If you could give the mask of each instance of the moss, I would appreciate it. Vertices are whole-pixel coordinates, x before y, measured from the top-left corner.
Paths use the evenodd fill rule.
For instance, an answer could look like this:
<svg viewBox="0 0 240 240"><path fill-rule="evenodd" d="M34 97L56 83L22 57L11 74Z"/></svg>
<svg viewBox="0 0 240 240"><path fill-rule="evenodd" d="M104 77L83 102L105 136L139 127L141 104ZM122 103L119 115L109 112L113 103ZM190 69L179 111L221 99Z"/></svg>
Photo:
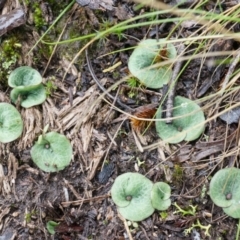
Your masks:
<svg viewBox="0 0 240 240"><path fill-rule="evenodd" d="M40 29L48 24L46 22L44 16L44 15L41 8L40 3L41 5L40 1L37 1L33 3L32 7L33 15L33 19L35 26L39 29ZM70 2L70 0L66 1L59 1L59 2L55 0L49 0L48 2L49 6L53 13L54 17L57 17L60 13ZM29 3L26 4L29 5Z"/></svg>
<svg viewBox="0 0 240 240"><path fill-rule="evenodd" d="M53 93L57 88L57 87L54 82L54 80L56 79L53 78L49 79L46 83L45 88L47 97L53 94Z"/></svg>
<svg viewBox="0 0 240 240"><path fill-rule="evenodd" d="M183 170L181 166L176 164L174 165L173 176L173 182L174 180L175 184L178 184L182 182L183 178Z"/></svg>
<svg viewBox="0 0 240 240"><path fill-rule="evenodd" d="M20 55L21 45L19 42L19 40L14 36L15 37L10 37L2 42L0 46L0 82L4 87L7 86L7 80L10 73L14 68L18 60Z"/></svg>
<svg viewBox="0 0 240 240"><path fill-rule="evenodd" d="M112 76L114 80L118 80L121 76L121 75L119 71L114 71L112 74Z"/></svg>
<svg viewBox="0 0 240 240"><path fill-rule="evenodd" d="M30 3L30 0L26 0L25 2L28 7Z"/></svg>
<svg viewBox="0 0 240 240"><path fill-rule="evenodd" d="M33 20L35 25L38 29L41 28L46 25L45 19L44 19L42 11L40 7L40 4L37 2L36 1L33 5Z"/></svg>
<svg viewBox="0 0 240 240"><path fill-rule="evenodd" d="M67 5L72 1L70 0L60 1L52 0L48 0L48 3L53 12L53 14L57 16L61 11L67 7Z"/></svg>
<svg viewBox="0 0 240 240"><path fill-rule="evenodd" d="M20 0L20 4L24 4L24 2L26 6L29 6L30 4L30 0Z"/></svg>
<svg viewBox="0 0 240 240"><path fill-rule="evenodd" d="M31 220L32 216L35 216L39 213L37 211L33 210L32 211L25 214L25 220L28 224Z"/></svg>
<svg viewBox="0 0 240 240"><path fill-rule="evenodd" d="M168 214L166 211L162 211L158 214L160 214L161 219L165 220L166 218L167 220Z"/></svg>

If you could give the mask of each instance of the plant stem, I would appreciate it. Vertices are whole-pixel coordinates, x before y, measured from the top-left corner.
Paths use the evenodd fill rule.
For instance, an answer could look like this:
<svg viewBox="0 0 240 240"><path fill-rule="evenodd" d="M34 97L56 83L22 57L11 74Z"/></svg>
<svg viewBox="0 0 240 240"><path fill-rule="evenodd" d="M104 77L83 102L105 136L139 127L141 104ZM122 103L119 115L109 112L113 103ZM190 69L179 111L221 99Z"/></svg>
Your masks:
<svg viewBox="0 0 240 240"><path fill-rule="evenodd" d="M172 119L168 119L168 118L172 118L173 110L173 104L175 95L176 87L178 79L180 76L179 71L180 73L181 67L183 62L180 60L178 61L177 61L174 67L171 79L169 83L169 91L168 96L166 102L166 115L165 117L167 118L166 123L172 123ZM184 54L184 44L180 44L178 47L178 55L180 56Z"/></svg>
<svg viewBox="0 0 240 240"><path fill-rule="evenodd" d="M69 4L59 15L54 21L51 25L45 32L43 35L42 33L42 35L34 45L29 51L27 54L28 56L38 44L39 42L43 40L44 36L50 31L66 12L74 5L75 1L76 0L72 0Z"/></svg>
<svg viewBox="0 0 240 240"><path fill-rule="evenodd" d="M116 101L120 107L121 106L124 109L129 111L132 112L133 110L132 108L122 103L118 97L113 97L102 85L98 79L94 71L90 60L89 59L88 52L87 48L85 51L85 55L86 57L87 63L90 73L91 74L93 79L98 86L103 92L105 94L111 99L114 101Z"/></svg>
<svg viewBox="0 0 240 240"><path fill-rule="evenodd" d="M240 228L240 218L239 221L237 225L237 229L236 240L239 240Z"/></svg>

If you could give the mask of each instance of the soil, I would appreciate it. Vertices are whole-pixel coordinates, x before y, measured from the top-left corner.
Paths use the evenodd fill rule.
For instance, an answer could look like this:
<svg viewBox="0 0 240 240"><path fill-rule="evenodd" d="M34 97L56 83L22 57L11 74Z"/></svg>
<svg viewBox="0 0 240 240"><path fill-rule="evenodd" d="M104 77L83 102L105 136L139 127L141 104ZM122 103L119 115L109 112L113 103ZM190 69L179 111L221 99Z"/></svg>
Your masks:
<svg viewBox="0 0 240 240"><path fill-rule="evenodd" d="M145 37L149 38L164 37L175 27L175 23L163 24L159 26L132 28L125 31L123 36L110 34L92 44L88 49L88 57L95 73L89 70L85 53L81 53L71 65L71 62L80 50L89 40L79 40L55 46L44 43L66 40L100 31L132 17L151 11L148 7L136 8L137 4L131 1L79 1L72 6L42 40L36 43L71 0L51 1L37 0L32 4L24 0L19 2L25 13L25 20L17 25L7 26L2 34L0 46L1 50L0 65L1 69L0 90L0 102L10 102L10 89L7 84L7 77L12 70L19 66L28 65L38 70L43 75L43 82L49 92L47 100L41 105L26 109L16 105L24 121L24 130L22 136L13 142L6 144L0 143L0 240L10 240L43 239L70 240L81 239L112 240L137 239L141 240L194 239L235 239L237 221L225 215L221 208L214 205L208 194L210 178L218 170L227 166L238 166L238 123L228 125L217 116L207 122L204 134L197 141L174 144L167 144L159 140L153 123L145 134L138 133L138 129L133 129L129 117L129 113L140 111L139 107L157 104L164 95L163 91L148 89L141 86L132 87L125 82L110 91L114 99L102 95L102 90L94 80L94 73L102 86L107 89L124 77L128 76L127 62L134 46ZM138 223L138 227L134 227L132 223L128 223L118 214L117 209L111 198L110 189L117 176L126 172L139 172L154 182L161 181L167 182L171 187L171 198L172 204L169 209L163 212L155 211L153 215ZM221 87L221 83L229 68L228 64L217 66L209 64L214 60L222 60L223 56L192 60L180 77L176 89L176 95L184 96L193 100L213 94ZM55 131L64 134L70 141L73 148L73 156L70 165L61 171L53 173L42 172L33 162L30 153L31 148L48 123L50 131ZM209 41L204 47L206 51L229 51L239 48L239 43L232 39L218 39ZM199 30L202 26L188 21L174 29L174 37L181 38L187 37ZM205 11L219 12L231 8L235 1L225 1L221 4L214 1L208 1L202 6ZM218 112L220 105L211 105L210 102L218 102L216 97L205 101L201 106L207 119ZM18 0L0 1L1 13L12 19L11 11L19 7ZM204 226L211 225L208 237L204 228L195 227L186 235L185 230L191 228L198 220ZM178 212L174 202L184 210L197 206L195 214L187 215ZM46 225L49 220L59 223L53 235L48 232ZM224 101L237 101L239 94L226 97ZM188 49L186 56L193 55L196 45ZM158 18L172 18L171 14L163 14ZM233 31L238 32L239 26L235 25ZM179 1L165 1L173 5ZM113 66L113 71L103 71ZM7 69L3 62L9 62ZM117 51L125 48L130 50Z"/></svg>

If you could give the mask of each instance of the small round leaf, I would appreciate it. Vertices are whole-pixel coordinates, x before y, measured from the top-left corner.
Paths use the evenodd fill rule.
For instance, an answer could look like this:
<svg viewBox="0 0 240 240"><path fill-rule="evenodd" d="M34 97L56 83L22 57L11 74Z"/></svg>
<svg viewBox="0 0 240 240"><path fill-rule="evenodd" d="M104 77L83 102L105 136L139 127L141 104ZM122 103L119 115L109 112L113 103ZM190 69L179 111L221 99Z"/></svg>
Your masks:
<svg viewBox="0 0 240 240"><path fill-rule="evenodd" d="M183 97L177 96L174 100L173 117L176 117L171 124L167 124L162 117L162 110L161 105L158 109L156 114L156 118L162 121L156 121L156 130L160 138L167 142L172 143L177 143L183 140L192 141L196 139L201 135L205 128L204 122L205 120L204 114L200 107L194 102L188 99Z"/></svg>
<svg viewBox="0 0 240 240"><path fill-rule="evenodd" d="M165 38L158 41L154 39L147 39L141 41L135 49L129 58L128 67L131 73L141 81L145 85L150 88L155 88L153 89L161 88L165 84L167 84L170 79L172 74L171 65L166 65L159 67L154 67L152 66L159 57L161 58L159 54L161 49L166 49L166 54L165 58L170 59L176 58L177 52L173 44L166 44Z"/></svg>
<svg viewBox="0 0 240 240"><path fill-rule="evenodd" d="M54 172L62 170L67 166L69 165L72 157L72 149L71 145L69 141L65 136L55 132L49 132L49 133L42 135L39 136L38 140L34 145L31 150L31 156L35 164L41 169L46 172Z"/></svg>
<svg viewBox="0 0 240 240"><path fill-rule="evenodd" d="M170 196L171 194L171 190L170 186L166 183L162 182L158 182L154 184L151 192L152 206L156 209L162 211L168 209L168 208L171 204Z"/></svg>
<svg viewBox="0 0 240 240"><path fill-rule="evenodd" d="M235 212L234 216L238 215L240 219L240 215L240 182L240 170L236 168L225 168L227 169L222 169L217 172L213 177L211 180L210 185L210 196L213 202L218 206L223 207L225 212L231 216Z"/></svg>
<svg viewBox="0 0 240 240"><path fill-rule="evenodd" d="M117 177L111 189L111 193L114 203L118 206L118 210L123 217L129 220L134 221L140 221L150 216L154 212L154 208L152 207L151 200L151 191L153 184L149 179L138 173L125 173Z"/></svg>
<svg viewBox="0 0 240 240"><path fill-rule="evenodd" d="M7 143L13 141L19 137L22 133L23 129L23 122L20 114L15 107L10 104L6 103L0 103L0 142L5 143Z"/></svg>
<svg viewBox="0 0 240 240"><path fill-rule="evenodd" d="M19 87L15 88L11 91L10 96L11 100L16 104L18 100L19 100L22 107L27 108L38 105L42 103L46 100L46 92L44 86L41 84L37 85L35 85L27 87Z"/></svg>
<svg viewBox="0 0 240 240"><path fill-rule="evenodd" d="M37 85L41 83L42 81L42 77L38 71L28 66L24 66L16 68L14 71L11 72L11 73L8 80L8 85L13 88L21 86L26 86Z"/></svg>

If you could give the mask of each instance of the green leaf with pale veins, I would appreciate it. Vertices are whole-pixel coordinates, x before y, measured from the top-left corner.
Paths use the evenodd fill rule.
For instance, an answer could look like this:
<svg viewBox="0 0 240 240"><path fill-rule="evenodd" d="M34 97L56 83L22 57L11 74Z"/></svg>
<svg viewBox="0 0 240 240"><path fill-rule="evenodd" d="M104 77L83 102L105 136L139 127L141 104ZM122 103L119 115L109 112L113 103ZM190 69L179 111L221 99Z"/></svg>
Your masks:
<svg viewBox="0 0 240 240"><path fill-rule="evenodd" d="M224 212L228 215L234 218L240 218L240 170L236 168L232 167L233 168L227 168L219 170L213 177L211 180L209 193L212 200L217 206L222 207Z"/></svg>
<svg viewBox="0 0 240 240"><path fill-rule="evenodd" d="M14 71L13 70L9 76L8 81L8 85L13 88L18 87L20 87L36 85L40 84L42 81L42 77L38 71L28 66L22 66L17 68Z"/></svg>
<svg viewBox="0 0 240 240"><path fill-rule="evenodd" d="M155 39L145 39L140 42L131 55L128 62L128 67L133 76L134 76L147 87L155 89L163 87L163 85L168 83L171 77L172 73L171 65L170 64L162 66L154 67L155 61L158 62L157 59L159 55L161 49L166 49L167 52L166 57L168 59L173 59L177 56L177 52L173 44L169 43L166 44L166 39L161 39L158 41ZM165 59L162 59L163 62Z"/></svg>
<svg viewBox="0 0 240 240"><path fill-rule="evenodd" d="M11 99L15 104L19 101L22 107L27 108L38 105L42 103L46 100L46 91L43 85L41 84L37 85L36 85L25 87L19 87L15 88L11 91L10 96Z"/></svg>
<svg viewBox="0 0 240 240"><path fill-rule="evenodd" d="M151 191L153 184L151 181L144 176L138 173L124 173L116 178L114 183L111 189L111 193L114 203L118 206L118 210L123 217L129 220L134 221L140 221L150 216L154 211L154 209L151 203Z"/></svg>
<svg viewBox="0 0 240 240"><path fill-rule="evenodd" d="M204 123L205 119L204 114L199 105L193 101L186 98L180 96L175 96L174 102L173 117L176 119L173 119L172 123L167 124L162 117L162 107L160 106L157 111L156 116L156 120L161 120L156 122L156 130L160 138L165 141L169 143L178 143L184 140L188 141L192 141L198 138L203 132L205 128L205 124Z"/></svg>
<svg viewBox="0 0 240 240"><path fill-rule="evenodd" d="M35 164L41 169L46 172L56 172L62 170L69 165L72 157L72 149L71 145L69 141L64 135L54 132L50 132L43 135L40 135L37 142L34 145L31 150L31 156Z"/></svg>

